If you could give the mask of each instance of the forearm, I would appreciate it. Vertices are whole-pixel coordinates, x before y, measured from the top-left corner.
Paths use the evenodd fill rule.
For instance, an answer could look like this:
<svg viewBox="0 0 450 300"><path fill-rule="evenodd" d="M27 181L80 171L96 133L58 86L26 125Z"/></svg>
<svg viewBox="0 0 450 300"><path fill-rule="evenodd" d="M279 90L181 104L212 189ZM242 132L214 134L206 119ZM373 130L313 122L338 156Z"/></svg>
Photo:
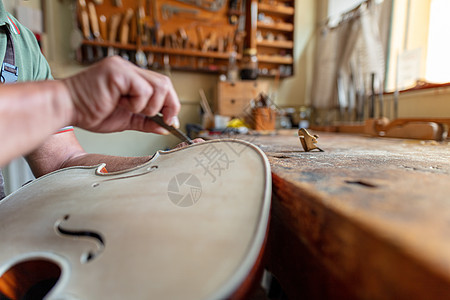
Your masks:
<svg viewBox="0 0 450 300"><path fill-rule="evenodd" d="M69 94L67 89L63 83L59 81L45 81L47 82L29 83L23 83L11 85L3 85L0 89L0 140L2 144L0 158L0 166L5 164L15 157L27 154L38 146L51 134L60 128L70 124L72 117L73 109Z"/></svg>
<svg viewBox="0 0 450 300"><path fill-rule="evenodd" d="M90 154L85 151L76 138L74 132L67 132L59 134L55 134L51 136L38 148L25 157L26 158L35 176L39 177L48 173L64 168L74 166L94 166L103 163L107 164L107 170L111 172L115 171L128 169L144 163L150 159L150 156L144 157L121 157L97 154Z"/></svg>

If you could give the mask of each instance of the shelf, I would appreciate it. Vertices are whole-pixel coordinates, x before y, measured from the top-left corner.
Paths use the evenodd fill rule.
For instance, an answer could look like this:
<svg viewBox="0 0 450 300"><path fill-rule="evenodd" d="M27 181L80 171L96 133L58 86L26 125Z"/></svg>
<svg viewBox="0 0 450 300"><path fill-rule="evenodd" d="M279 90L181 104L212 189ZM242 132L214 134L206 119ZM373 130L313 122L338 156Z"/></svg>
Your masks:
<svg viewBox="0 0 450 300"><path fill-rule="evenodd" d="M270 24L262 22L257 22L257 26L258 28L274 30L279 31L289 32L293 32L294 28L293 24L289 23L274 23Z"/></svg>
<svg viewBox="0 0 450 300"><path fill-rule="evenodd" d="M293 61L292 57L286 57L274 55L261 55L261 54L257 56L259 62L271 63L278 64L292 64L293 62Z"/></svg>
<svg viewBox="0 0 450 300"><path fill-rule="evenodd" d="M260 40L262 41L257 41L257 46L268 47L275 48L292 49L293 47L293 41L276 41Z"/></svg>
<svg viewBox="0 0 450 300"><path fill-rule="evenodd" d="M231 55L227 52L205 51L190 49L177 49L161 47L149 46L141 46L142 51L149 52L166 54L186 56L202 57L209 58L223 59L228 60ZM88 45L104 47L114 47L112 48L127 50L132 51L136 51L137 49L136 45L116 43L97 41L90 40L83 41L83 45ZM239 54L235 58L239 60L243 57Z"/></svg>
<svg viewBox="0 0 450 300"><path fill-rule="evenodd" d="M295 15L294 14L294 8L289 6L282 6L278 5L276 6L262 3L258 3L258 11L266 13L282 15L291 16Z"/></svg>

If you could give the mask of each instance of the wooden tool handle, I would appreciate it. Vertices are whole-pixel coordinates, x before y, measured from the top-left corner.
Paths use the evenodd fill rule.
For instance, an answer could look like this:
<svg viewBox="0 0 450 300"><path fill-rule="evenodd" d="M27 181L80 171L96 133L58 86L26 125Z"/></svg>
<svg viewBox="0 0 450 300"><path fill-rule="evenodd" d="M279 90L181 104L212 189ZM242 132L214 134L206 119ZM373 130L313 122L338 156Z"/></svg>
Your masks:
<svg viewBox="0 0 450 300"><path fill-rule="evenodd" d="M96 9L94 3L90 2L88 5L88 9L90 24L94 38L98 40L102 39L100 37L99 23L98 21Z"/></svg>
<svg viewBox="0 0 450 300"><path fill-rule="evenodd" d="M86 10L82 10L80 13L80 20L82 32L85 39L90 39L91 35L89 25L89 18L88 14Z"/></svg>
<svg viewBox="0 0 450 300"><path fill-rule="evenodd" d="M114 6L118 7L122 7L123 5L122 0L114 0L112 1Z"/></svg>
<svg viewBox="0 0 450 300"><path fill-rule="evenodd" d="M104 40L106 40L108 39L107 28L107 19L105 15L100 15L99 20L100 38Z"/></svg>
<svg viewBox="0 0 450 300"><path fill-rule="evenodd" d="M83 35L84 39L90 39L89 17L87 12L87 8L85 0L78 0L78 16L79 22Z"/></svg>
<svg viewBox="0 0 450 300"><path fill-rule="evenodd" d="M133 16L134 12L130 7L126 12L123 18L121 26L120 39L120 43L125 44L127 44L129 39L130 26L130 22Z"/></svg>
<svg viewBox="0 0 450 300"><path fill-rule="evenodd" d="M110 29L108 38L109 42L115 42L117 37L117 32L121 17L120 14L116 14L111 16L110 25Z"/></svg>

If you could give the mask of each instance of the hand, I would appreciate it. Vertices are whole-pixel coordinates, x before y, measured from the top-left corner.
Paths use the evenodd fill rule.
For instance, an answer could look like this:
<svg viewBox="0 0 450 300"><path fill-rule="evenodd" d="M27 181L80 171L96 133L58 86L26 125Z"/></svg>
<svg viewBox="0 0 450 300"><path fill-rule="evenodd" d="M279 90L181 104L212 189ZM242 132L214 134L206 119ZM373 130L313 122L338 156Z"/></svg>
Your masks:
<svg viewBox="0 0 450 300"><path fill-rule="evenodd" d="M114 132L126 130L134 130L166 134L166 130L144 116L152 116L160 112L164 115L164 122L175 127L180 125L177 117L180 107L179 101L171 82L169 78L158 73L142 69L119 57L109 57L96 64L84 71L72 77L63 80L70 93L74 108L72 124L81 128L96 132Z"/></svg>
<svg viewBox="0 0 450 300"><path fill-rule="evenodd" d="M188 146L190 145L186 142L181 142L183 143L180 143L170 150L173 150L183 148ZM202 138L197 138L191 141L195 144L196 143L200 143L205 142Z"/></svg>

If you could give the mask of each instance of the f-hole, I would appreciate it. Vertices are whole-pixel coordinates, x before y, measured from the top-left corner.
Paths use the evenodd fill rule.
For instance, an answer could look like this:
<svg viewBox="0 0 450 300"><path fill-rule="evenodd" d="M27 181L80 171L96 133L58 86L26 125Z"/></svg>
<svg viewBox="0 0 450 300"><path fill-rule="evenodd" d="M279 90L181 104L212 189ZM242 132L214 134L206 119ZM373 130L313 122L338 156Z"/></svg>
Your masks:
<svg viewBox="0 0 450 300"><path fill-rule="evenodd" d="M55 285L59 279L61 274L61 268L56 264L48 260L42 259L35 259L31 260L23 261L14 265L0 277L0 299L19 299L23 300L42 299L46 296Z"/></svg>

